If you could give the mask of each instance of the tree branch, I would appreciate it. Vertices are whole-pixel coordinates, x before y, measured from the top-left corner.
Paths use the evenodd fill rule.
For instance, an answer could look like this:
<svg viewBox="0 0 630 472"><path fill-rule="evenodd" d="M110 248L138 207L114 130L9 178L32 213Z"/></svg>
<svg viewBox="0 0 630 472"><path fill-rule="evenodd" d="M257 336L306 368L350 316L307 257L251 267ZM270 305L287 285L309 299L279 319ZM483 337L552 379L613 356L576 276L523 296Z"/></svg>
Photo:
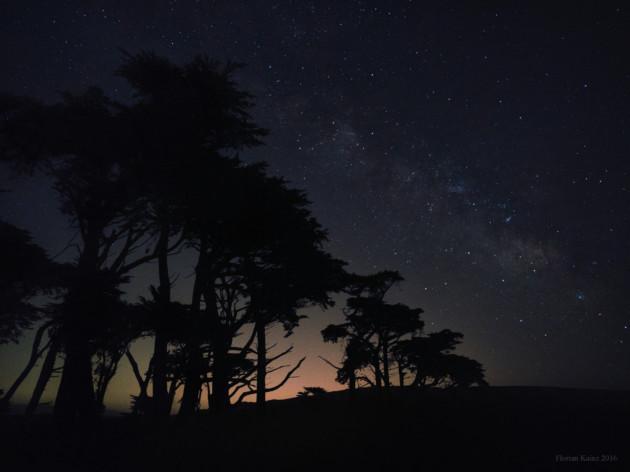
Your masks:
<svg viewBox="0 0 630 472"><path fill-rule="evenodd" d="M318 356L320 359L332 367L337 370L339 370L342 368L334 364L330 361L321 356Z"/></svg>
<svg viewBox="0 0 630 472"><path fill-rule="evenodd" d="M292 378L292 374L300 368L306 357L304 357L289 371L288 371L284 378L276 385L272 387L265 388L265 392L271 392L279 389L286 384L289 379ZM243 392L239 397L236 403L237 404L241 403L246 397L257 393L257 389L256 389L245 392Z"/></svg>

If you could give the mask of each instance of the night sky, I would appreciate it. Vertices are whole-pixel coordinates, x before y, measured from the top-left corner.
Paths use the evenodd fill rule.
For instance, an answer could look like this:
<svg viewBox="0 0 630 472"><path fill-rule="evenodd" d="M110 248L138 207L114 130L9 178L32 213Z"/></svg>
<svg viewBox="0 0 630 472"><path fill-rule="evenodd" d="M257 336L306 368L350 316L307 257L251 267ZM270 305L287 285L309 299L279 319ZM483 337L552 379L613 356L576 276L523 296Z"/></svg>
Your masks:
<svg viewBox="0 0 630 472"><path fill-rule="evenodd" d="M77 1L33 2L15 0L0 5L2 64L0 90L55 101L59 91L97 84L116 100L127 100L130 91L113 73L121 58L120 48L133 52L148 49L182 63L201 52L220 60L231 59L248 65L237 75L240 86L257 96L254 118L271 132L264 147L242 154L243 160L268 160L271 170L309 193L315 215L330 232L330 252L349 262L349 269L363 274L383 269L399 269L406 280L390 299L424 308L427 331L448 328L465 333L460 352L484 363L491 385L548 385L597 388L630 388L630 304L628 299L630 256L630 58L629 7L622 2L599 2L583 9L573 2L511 7L505 2L465 2L287 1L181 1L177 2ZM14 190L0 198L1 217L28 230L54 256L71 236L46 179L11 180L3 167L0 186ZM295 344L295 357L309 356L298 376L277 397L292 396L306 384L341 389L334 381L335 372L316 357L321 354L337 362L343 348L322 343L319 331L328 323L341 321L340 305L326 313L314 308L293 337L279 340L279 347ZM5 387L23 365L30 337L21 345L0 348L0 387ZM126 364L112 384L111 403L125 405L137 387ZM126 293L134 301L155 278L155 266L138 273ZM192 266L183 260L176 293L189 297ZM146 365L149 339L133 347ZM20 393L31 393L26 383Z"/></svg>

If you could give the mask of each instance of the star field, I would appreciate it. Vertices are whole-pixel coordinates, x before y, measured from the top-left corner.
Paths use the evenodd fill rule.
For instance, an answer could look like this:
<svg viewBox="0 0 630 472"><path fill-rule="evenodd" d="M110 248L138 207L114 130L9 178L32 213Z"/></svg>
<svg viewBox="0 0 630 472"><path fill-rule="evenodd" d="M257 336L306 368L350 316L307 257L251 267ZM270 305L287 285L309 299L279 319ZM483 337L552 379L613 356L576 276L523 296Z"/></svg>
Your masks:
<svg viewBox="0 0 630 472"><path fill-rule="evenodd" d="M625 292L629 282L630 200L630 69L626 47L630 42L628 8L620 1L589 8L563 2L516 7L493 2L464 6L460 2L368 1L241 2L215 1L141 2L12 2L1 7L4 73L0 81L1 90L53 100L58 91L98 84L116 99L125 100L130 91L112 73L120 59L119 47L133 52L148 49L182 62L198 53L248 64L239 74L239 84L257 97L255 119L271 131L264 146L240 157L270 162L271 170L307 191L317 217L329 231L331 253L350 262L349 269L363 273L389 268L400 270L407 280L395 296L403 302L424 308L428 330L449 327L465 334L462 350L484 363L490 383L630 388L630 308ZM0 184L15 190L0 201L3 217L30 230L52 255L64 247L68 234L45 185L5 179ZM318 354L340 357L339 348L323 344L318 330L341 316L338 307L325 313L315 310L290 341L310 356L298 384L334 386L334 372L316 360ZM137 296L148 283L138 275L127 294ZM3 347L2 357L18 355Z"/></svg>

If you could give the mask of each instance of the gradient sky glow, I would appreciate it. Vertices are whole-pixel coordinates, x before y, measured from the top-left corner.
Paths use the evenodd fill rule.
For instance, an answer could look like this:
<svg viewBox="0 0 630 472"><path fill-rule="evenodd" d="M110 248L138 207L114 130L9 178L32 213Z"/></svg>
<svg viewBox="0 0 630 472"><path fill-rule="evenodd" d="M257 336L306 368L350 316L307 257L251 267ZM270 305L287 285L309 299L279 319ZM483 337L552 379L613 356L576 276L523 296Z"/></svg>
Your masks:
<svg viewBox="0 0 630 472"><path fill-rule="evenodd" d="M308 192L316 216L330 232L329 250L360 274L388 268L400 270L407 280L391 294L393 300L424 308L428 331L447 327L465 334L461 352L484 363L490 384L630 388L630 308L627 296L630 263L630 105L629 18L626 2L608 2L589 8L559 1L549 5L508 6L505 2L486 2L342 1L206 1L96 1L6 2L0 7L0 42L5 73L0 78L0 90L54 100L60 90L99 85L114 98L125 101L130 91L112 73L120 61L119 47L134 52L147 48L181 63L198 53L248 64L238 77L240 85L257 96L256 121L272 131L264 147L242 156L245 160L267 160L272 170ZM63 249L72 233L56 209L55 197L46 179L15 180L1 167L0 187L14 190L0 197L1 217L28 230L52 255ZM274 397L291 397L305 385L337 389L333 371L316 356L339 360L342 348L321 342L320 329L341 319L339 306L324 313L314 308L292 338L277 336L278 348L295 345L292 361L308 356L298 376ZM21 346L0 346L0 388L6 388L24 365L30 337ZM137 387L125 360L110 389L109 404L124 408ZM153 282L155 266L141 269L126 291L133 301ZM180 261L177 291L185 300L190 289L190 265ZM149 340L142 340L133 349L146 366ZM15 398L30 394L30 378Z"/></svg>

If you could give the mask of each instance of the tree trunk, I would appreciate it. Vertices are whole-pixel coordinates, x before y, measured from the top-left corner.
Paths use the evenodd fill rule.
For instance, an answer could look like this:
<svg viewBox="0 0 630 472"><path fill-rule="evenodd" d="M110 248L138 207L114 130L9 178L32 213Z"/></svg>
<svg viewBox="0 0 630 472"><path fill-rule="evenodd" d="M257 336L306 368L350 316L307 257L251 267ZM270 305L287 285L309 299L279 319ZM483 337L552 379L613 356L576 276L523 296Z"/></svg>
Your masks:
<svg viewBox="0 0 630 472"><path fill-rule="evenodd" d="M154 363L154 367L152 379L153 397L153 413L157 416L168 416L168 393L166 371L166 362L168 355L168 344L161 328L157 328L155 333L154 342L154 353L153 357Z"/></svg>
<svg viewBox="0 0 630 472"><path fill-rule="evenodd" d="M200 373L201 367L200 362L201 356L201 352L198 346L188 346L189 356L185 383L179 412L179 416L192 416L198 409L199 390L201 389L202 383Z"/></svg>
<svg viewBox="0 0 630 472"><path fill-rule="evenodd" d="M356 374L354 370L352 370L349 374L349 389L352 391L356 390L356 384L357 380L356 378Z"/></svg>
<svg viewBox="0 0 630 472"><path fill-rule="evenodd" d="M101 379L99 379L98 386L95 393L95 399L97 408L99 412L105 412L105 405L104 400L109 384L113 378L116 373L122 354L114 353L116 354L112 354L111 362L103 374Z"/></svg>
<svg viewBox="0 0 630 472"><path fill-rule="evenodd" d="M191 306L191 311L193 323L185 348L188 354L188 358L186 361L184 390L178 415L181 416L190 416L196 411L197 407L198 391L202 386L201 375L202 356L200 347L201 343L199 338L200 334L195 324L199 319L202 293L207 289L204 288L208 281L206 266L206 243L202 240L200 246L195 278ZM214 293L214 288L208 292ZM206 303L208 306L208 301L206 298Z"/></svg>
<svg viewBox="0 0 630 472"><path fill-rule="evenodd" d="M266 327L263 321L258 321L255 326L257 339L257 364L256 393L256 402L259 409L264 409L266 400L266 370L267 366L266 351Z"/></svg>
<svg viewBox="0 0 630 472"><path fill-rule="evenodd" d="M168 414L170 415L174 401L177 390L179 386L177 381L176 380L172 380L169 386L168 395Z"/></svg>
<svg viewBox="0 0 630 472"><path fill-rule="evenodd" d="M13 396L19 387L29 374L36 364L43 351L40 351L41 340L45 332L53 322L49 321L38 328L35 335L32 347L30 357L25 367L11 386L0 400L0 410L8 407L10 401Z"/></svg>
<svg viewBox="0 0 630 472"><path fill-rule="evenodd" d="M378 389L382 388L382 373L380 367L380 354L382 349L380 336L379 338L378 345L375 352L373 356L374 360L373 359L373 364L375 375L375 385Z"/></svg>
<svg viewBox="0 0 630 472"><path fill-rule="evenodd" d="M92 365L88 342L80 334L75 332L66 344L64 365L60 384L54 408L54 414L59 419L72 419L80 417L92 417L97 413L92 379Z"/></svg>
<svg viewBox="0 0 630 472"><path fill-rule="evenodd" d="M212 359L212 405L215 412L223 412L230 406L229 389L229 358L228 354L232 339L231 335L219 316L217 304L217 297L215 289L215 276L207 271L208 261L204 261L203 271L204 273L204 279L202 284L205 303L206 305L205 314L212 327L211 339Z"/></svg>
<svg viewBox="0 0 630 472"><path fill-rule="evenodd" d="M64 318L60 326L65 357L62 375L54 407L54 416L61 421L84 417L94 417L96 412L92 373L92 355L90 342L94 327L93 318L100 315L94 312L102 308L94 305L94 299L101 296L101 289L99 267L99 244L101 240L103 228L96 222L87 221L84 239L84 247L78 261L76 285L72 286L64 301Z"/></svg>
<svg viewBox="0 0 630 472"><path fill-rule="evenodd" d="M226 343L220 334L213 343L213 370L212 377L213 381L212 390L212 399L213 407L216 412L223 412L230 406L229 393L229 384L228 361Z"/></svg>
<svg viewBox="0 0 630 472"><path fill-rule="evenodd" d="M211 383L208 379L206 382L206 392L207 396L208 410L212 410L212 394Z"/></svg>
<svg viewBox="0 0 630 472"><path fill-rule="evenodd" d="M386 335L383 338L382 342L383 364L383 379L385 388L390 388L389 363L389 344L388 346L389 341Z"/></svg>
<svg viewBox="0 0 630 472"><path fill-rule="evenodd" d="M54 369L54 365L58 354L59 345L57 340L54 338L44 360L40 373L30 400L25 411L25 415L29 416L33 414L36 410L47 385L52 375Z"/></svg>
<svg viewBox="0 0 630 472"><path fill-rule="evenodd" d="M419 371L417 371L413 381L412 384L412 386L417 387L423 386L424 384L423 377L424 375Z"/></svg>
<svg viewBox="0 0 630 472"><path fill-rule="evenodd" d="M159 318L155 332L153 361L154 359L153 372L153 402L155 415L160 416L168 416L169 412L168 405L168 397L166 367L168 352L168 341L165 335L163 325L166 320L170 308L171 298L171 287L168 263L168 250L170 227L167 221L162 225L158 247L159 295Z"/></svg>
<svg viewBox="0 0 630 472"><path fill-rule="evenodd" d="M135 377L138 383L140 391L136 398L133 410L133 413L147 413L146 410L150 400L148 394L148 385L151 375L153 363L153 359L151 360L144 379L141 373L137 362L128 348L125 354L132 368ZM154 412L152 408L150 413Z"/></svg>

